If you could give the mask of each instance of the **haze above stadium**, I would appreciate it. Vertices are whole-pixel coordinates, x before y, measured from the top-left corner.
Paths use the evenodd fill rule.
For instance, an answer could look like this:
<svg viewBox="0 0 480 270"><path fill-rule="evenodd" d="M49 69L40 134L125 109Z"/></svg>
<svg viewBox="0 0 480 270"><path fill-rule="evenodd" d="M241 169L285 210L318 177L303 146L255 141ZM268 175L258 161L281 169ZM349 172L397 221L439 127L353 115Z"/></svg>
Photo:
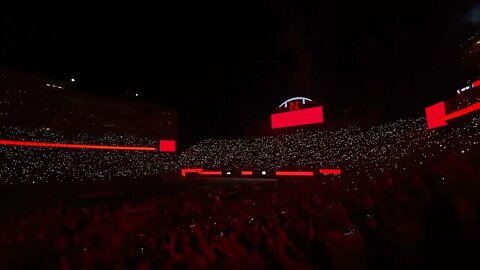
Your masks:
<svg viewBox="0 0 480 270"><path fill-rule="evenodd" d="M123 96L127 93L138 93L134 98L151 103L171 106L179 111L180 134L188 141L193 142L203 138L241 136L246 126L268 116L271 111L289 96L307 96L326 106L350 110L354 116L372 113L385 120L421 114L423 108L440 98L450 96L472 76L459 69L453 56L459 47L479 25L479 13L474 1L431 1L386 3L343 3L331 1L255 1L238 3L178 5L125 7L121 10L99 10L75 8L62 11L6 12L1 17L0 65L55 78L75 78L77 86L98 95Z"/></svg>

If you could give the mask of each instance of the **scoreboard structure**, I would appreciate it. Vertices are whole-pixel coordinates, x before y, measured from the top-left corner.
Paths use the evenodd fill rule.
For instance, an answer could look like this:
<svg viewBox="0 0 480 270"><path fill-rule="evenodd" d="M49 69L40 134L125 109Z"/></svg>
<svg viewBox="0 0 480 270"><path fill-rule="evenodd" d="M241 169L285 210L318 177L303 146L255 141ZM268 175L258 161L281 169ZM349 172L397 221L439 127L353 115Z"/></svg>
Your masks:
<svg viewBox="0 0 480 270"><path fill-rule="evenodd" d="M276 129L316 124L320 124L324 122L323 107L318 105L310 99L305 97L295 97L287 100L282 103L271 115L271 128Z"/></svg>

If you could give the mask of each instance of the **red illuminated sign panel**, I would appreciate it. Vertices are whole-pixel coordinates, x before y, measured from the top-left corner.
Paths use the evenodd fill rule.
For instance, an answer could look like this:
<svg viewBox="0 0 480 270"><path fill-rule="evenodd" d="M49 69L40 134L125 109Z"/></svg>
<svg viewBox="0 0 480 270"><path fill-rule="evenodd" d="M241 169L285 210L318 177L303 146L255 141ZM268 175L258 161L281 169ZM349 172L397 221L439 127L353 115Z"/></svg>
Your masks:
<svg viewBox="0 0 480 270"><path fill-rule="evenodd" d="M443 118L446 114L445 109L445 104L443 101L441 102L428 107L425 109L426 115L427 125L428 129L431 129L443 126L446 126L447 124L443 119Z"/></svg>
<svg viewBox="0 0 480 270"><path fill-rule="evenodd" d="M305 125L323 123L323 110L322 106L314 107L286 112L279 113L275 113L271 115L271 125L272 129Z"/></svg>
<svg viewBox="0 0 480 270"><path fill-rule="evenodd" d="M174 140L160 140L159 148L160 152L175 152L176 150L176 141Z"/></svg>

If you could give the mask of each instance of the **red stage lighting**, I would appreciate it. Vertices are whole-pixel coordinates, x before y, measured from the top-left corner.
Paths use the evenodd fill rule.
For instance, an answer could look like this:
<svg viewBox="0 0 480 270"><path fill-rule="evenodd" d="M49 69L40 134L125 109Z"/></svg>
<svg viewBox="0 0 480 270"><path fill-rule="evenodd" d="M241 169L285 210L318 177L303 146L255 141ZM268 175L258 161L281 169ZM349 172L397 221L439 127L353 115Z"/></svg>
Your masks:
<svg viewBox="0 0 480 270"><path fill-rule="evenodd" d="M276 171L276 176L312 176L314 175L313 172L309 171Z"/></svg>
<svg viewBox="0 0 480 270"><path fill-rule="evenodd" d="M76 144L53 143L37 142L16 141L10 140L0 140L0 145L20 146L31 147L35 147L58 148L68 148L85 149L108 150L115 150L138 151L154 151L157 149L153 147L147 147L125 146L112 146L98 145Z"/></svg>
<svg viewBox="0 0 480 270"><path fill-rule="evenodd" d="M428 107L425 109L426 115L427 125L428 129L431 129L447 125L447 124L443 118L446 115L445 110L445 104L443 101Z"/></svg>
<svg viewBox="0 0 480 270"><path fill-rule="evenodd" d="M174 140L160 140L159 147L160 152L175 152L176 150L176 141Z"/></svg>
<svg viewBox="0 0 480 270"><path fill-rule="evenodd" d="M272 129L297 126L312 124L323 123L323 110L322 106L315 107L287 112L275 113L271 115L271 125Z"/></svg>

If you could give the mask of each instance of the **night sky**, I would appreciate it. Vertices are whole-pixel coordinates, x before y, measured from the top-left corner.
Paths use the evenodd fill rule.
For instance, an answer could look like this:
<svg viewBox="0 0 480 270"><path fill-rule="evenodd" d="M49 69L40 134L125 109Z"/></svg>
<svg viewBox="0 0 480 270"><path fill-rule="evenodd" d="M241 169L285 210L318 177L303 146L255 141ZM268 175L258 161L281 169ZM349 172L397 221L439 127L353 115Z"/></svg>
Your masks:
<svg viewBox="0 0 480 270"><path fill-rule="evenodd" d="M0 15L0 65L56 78L76 78L78 87L95 94L121 97L128 91L139 92L141 100L168 106L178 110L182 139L187 143L210 137L222 138L242 136L246 128L266 118L273 109L291 96L308 96L327 107L349 109L359 116L373 112L383 121L420 114L425 106L452 95L475 75L464 70L455 61L454 55L458 48L480 25L480 7L473 1L386 1L382 4L362 1L269 1L259 0L255 1L222 1L230 3L174 3L151 6L70 7L60 10L11 11L3 9Z"/></svg>

